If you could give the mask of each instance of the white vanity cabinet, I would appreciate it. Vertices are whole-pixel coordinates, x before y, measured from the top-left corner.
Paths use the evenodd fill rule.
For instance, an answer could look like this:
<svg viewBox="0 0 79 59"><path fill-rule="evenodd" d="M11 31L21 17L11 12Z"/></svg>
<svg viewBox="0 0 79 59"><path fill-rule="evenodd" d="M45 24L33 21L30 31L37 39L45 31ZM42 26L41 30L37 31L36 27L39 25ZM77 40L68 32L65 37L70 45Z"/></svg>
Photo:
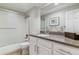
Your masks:
<svg viewBox="0 0 79 59"><path fill-rule="evenodd" d="M79 55L79 48L78 48L64 44L52 41L44 39L31 36L30 37L30 43L29 54L32 55Z"/></svg>
<svg viewBox="0 0 79 59"><path fill-rule="evenodd" d="M30 43L29 54L32 55L52 55L53 54L52 51L52 42L44 39L34 37L30 36L30 41L31 45Z"/></svg>
<svg viewBox="0 0 79 59"><path fill-rule="evenodd" d="M53 47L53 51L54 55L79 55L79 48L74 47L62 44L54 42L53 45L54 49Z"/></svg>
<svg viewBox="0 0 79 59"><path fill-rule="evenodd" d="M41 45L37 46L37 54L40 55L52 55L52 49L47 48Z"/></svg>
<svg viewBox="0 0 79 59"><path fill-rule="evenodd" d="M52 48L53 50L52 46L52 42L44 39L38 38L37 49L37 54L40 55L52 55L53 54L52 50L53 52Z"/></svg>
<svg viewBox="0 0 79 59"><path fill-rule="evenodd" d="M36 55L37 53L37 38L35 37L30 36L30 41L29 52L30 55Z"/></svg>

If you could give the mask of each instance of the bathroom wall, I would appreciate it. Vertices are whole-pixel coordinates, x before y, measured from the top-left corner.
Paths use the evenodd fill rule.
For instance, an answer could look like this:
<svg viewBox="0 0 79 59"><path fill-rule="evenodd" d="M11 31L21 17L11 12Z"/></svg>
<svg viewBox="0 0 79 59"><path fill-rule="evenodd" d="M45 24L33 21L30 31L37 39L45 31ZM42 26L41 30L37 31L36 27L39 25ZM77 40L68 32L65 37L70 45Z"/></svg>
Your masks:
<svg viewBox="0 0 79 59"><path fill-rule="evenodd" d="M45 22L46 26L45 24L46 31L50 31L59 32L57 31L61 32L64 31L60 28L64 26L65 26L65 18L64 11L60 11L58 12L52 13L48 15L44 16ZM57 26L53 25L55 26L53 26L49 24L50 18L54 18L52 17L59 17L59 25Z"/></svg>
<svg viewBox="0 0 79 59"><path fill-rule="evenodd" d="M22 42L23 42L25 38L24 39L25 33L25 20L23 15L19 13L13 11L2 9L0 9L0 47L3 46L4 46L17 43Z"/></svg>
<svg viewBox="0 0 79 59"><path fill-rule="evenodd" d="M40 32L40 9L36 7L32 8L27 14L29 15L29 24L30 22L29 27L30 27L29 30L30 32L28 33L33 34L39 34Z"/></svg>
<svg viewBox="0 0 79 59"><path fill-rule="evenodd" d="M45 21L44 17L41 16L41 21L40 19L41 25L40 23L41 28L40 26L41 30L41 31L45 31Z"/></svg>
<svg viewBox="0 0 79 59"><path fill-rule="evenodd" d="M46 26L45 27L46 31L50 31L59 32L68 32L75 33L79 34L79 25L78 27L79 23L79 5L76 5L66 8L60 10L55 12L55 11L50 13L46 15L41 16L45 19L45 24ZM58 26L50 26L49 23L49 19L54 17L59 17L60 18L59 21L60 21L60 25ZM62 28L63 26L63 30ZM50 11L50 10L49 9L49 11Z"/></svg>
<svg viewBox="0 0 79 59"><path fill-rule="evenodd" d="M76 9L71 10L67 10L66 13L66 22L65 20L66 26L66 30L64 31L69 32L75 33L79 35L79 8Z"/></svg>

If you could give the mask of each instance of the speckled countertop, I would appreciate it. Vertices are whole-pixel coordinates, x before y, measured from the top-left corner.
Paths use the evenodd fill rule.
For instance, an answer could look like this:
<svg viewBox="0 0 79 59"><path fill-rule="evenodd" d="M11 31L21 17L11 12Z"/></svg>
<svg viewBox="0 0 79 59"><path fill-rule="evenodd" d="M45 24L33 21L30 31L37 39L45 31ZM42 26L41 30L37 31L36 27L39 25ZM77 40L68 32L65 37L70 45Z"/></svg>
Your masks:
<svg viewBox="0 0 79 59"><path fill-rule="evenodd" d="M44 35L44 34L38 34L39 35L31 34L29 35L31 36L44 39L51 41L57 42L63 44L75 47L79 48L79 40L75 40L68 38L63 35L53 35L55 34L51 35L48 35L46 33L45 35L46 35L48 36L42 36Z"/></svg>

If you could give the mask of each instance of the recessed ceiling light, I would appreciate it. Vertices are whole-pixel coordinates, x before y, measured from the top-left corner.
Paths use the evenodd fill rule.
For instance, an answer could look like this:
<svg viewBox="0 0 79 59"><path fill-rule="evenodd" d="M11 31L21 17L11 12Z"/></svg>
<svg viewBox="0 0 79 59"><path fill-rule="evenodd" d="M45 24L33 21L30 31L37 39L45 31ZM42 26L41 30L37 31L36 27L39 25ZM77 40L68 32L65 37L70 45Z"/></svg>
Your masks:
<svg viewBox="0 0 79 59"><path fill-rule="evenodd" d="M58 5L60 3L54 3L54 5Z"/></svg>

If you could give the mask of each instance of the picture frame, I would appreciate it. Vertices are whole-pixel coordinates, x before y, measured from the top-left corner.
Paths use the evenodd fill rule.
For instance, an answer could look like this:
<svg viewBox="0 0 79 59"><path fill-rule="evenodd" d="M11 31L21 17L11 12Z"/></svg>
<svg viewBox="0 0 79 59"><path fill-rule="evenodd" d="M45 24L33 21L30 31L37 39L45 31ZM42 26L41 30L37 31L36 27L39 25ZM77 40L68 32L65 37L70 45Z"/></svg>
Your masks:
<svg viewBox="0 0 79 59"><path fill-rule="evenodd" d="M59 25L59 17L55 17L48 19L50 20L49 23L50 25L57 26Z"/></svg>

